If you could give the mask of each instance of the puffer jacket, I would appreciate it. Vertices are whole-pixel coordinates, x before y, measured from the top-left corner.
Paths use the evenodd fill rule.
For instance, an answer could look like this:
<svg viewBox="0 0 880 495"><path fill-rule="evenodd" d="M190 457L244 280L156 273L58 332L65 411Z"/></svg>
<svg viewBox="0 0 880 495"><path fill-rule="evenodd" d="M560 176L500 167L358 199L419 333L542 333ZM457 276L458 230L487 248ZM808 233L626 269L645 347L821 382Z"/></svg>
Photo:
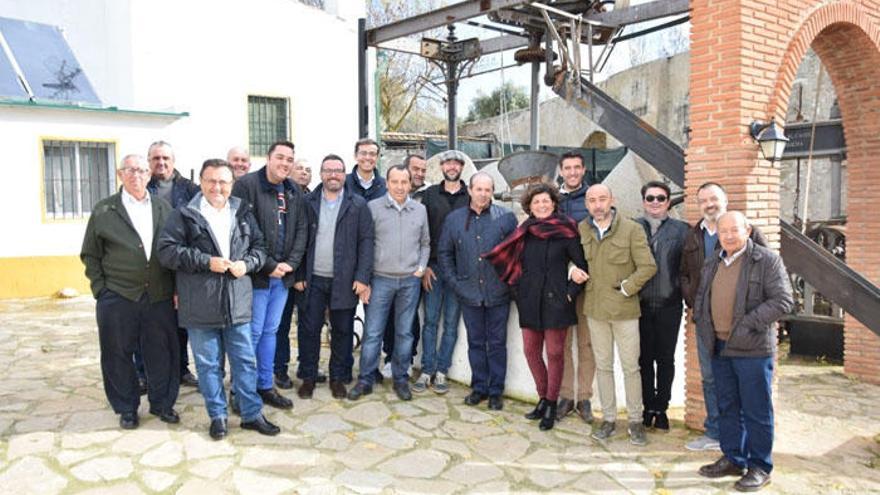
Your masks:
<svg viewBox="0 0 880 495"><path fill-rule="evenodd" d="M657 273L644 285L639 293L639 299L642 308L655 310L672 305L681 305L682 299L680 269L684 242L690 228L687 223L673 218L668 218L663 221L656 233L652 237L650 223L643 217L635 220L644 228L647 239L657 267Z"/></svg>
<svg viewBox="0 0 880 495"><path fill-rule="evenodd" d="M742 255L743 265L737 284L731 333L721 355L727 357L770 357L776 352L776 321L791 310L794 304L791 287L785 266L778 255L748 239L746 251ZM714 257L705 264L702 271L700 284L695 298L694 315L698 336L708 349L714 349L716 338L711 309L711 287L720 262L720 257Z"/></svg>
<svg viewBox="0 0 880 495"><path fill-rule="evenodd" d="M178 324L184 328L219 328L246 323L251 320L253 287L250 275L236 278L228 272L220 274L210 271L210 257L221 256L216 239L207 221L199 211L202 193L198 193L187 205L176 210L170 215L159 237L158 244L159 259L162 265L176 272L177 291L179 300L178 313ZM256 273L264 263L266 256L262 234L248 205L237 198L232 197L228 199L234 220L231 225L230 261L245 261L248 274Z"/></svg>

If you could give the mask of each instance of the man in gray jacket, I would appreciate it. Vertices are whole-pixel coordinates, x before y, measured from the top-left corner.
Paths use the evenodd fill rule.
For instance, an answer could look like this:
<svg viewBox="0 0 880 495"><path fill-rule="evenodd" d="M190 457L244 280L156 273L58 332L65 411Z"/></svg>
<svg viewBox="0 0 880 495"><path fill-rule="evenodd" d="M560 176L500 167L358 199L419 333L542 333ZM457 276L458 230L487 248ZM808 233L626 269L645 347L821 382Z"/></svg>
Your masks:
<svg viewBox="0 0 880 495"><path fill-rule="evenodd" d="M280 430L262 415L262 403L258 394L256 360L251 339L250 324L252 313L252 286L250 276L262 267L266 257L264 241L249 206L238 198L230 198L233 181L233 170L227 162L217 159L204 161L200 175L201 191L187 204L171 214L159 238L158 245L160 263L176 273L176 285L179 301L178 323L187 329L200 379L199 384L211 422L208 434L217 441L227 435L227 415L221 359L225 347L231 364L233 383L239 402L243 428L252 429L267 435L276 435Z"/></svg>
<svg viewBox="0 0 880 495"><path fill-rule="evenodd" d="M392 374L395 392L401 400L411 400L411 394L407 373L410 361L413 336L411 326L419 295L419 285L428 261L430 246L430 237L426 210L424 206L410 198L411 178L409 170L403 164L387 169L386 178L388 195L370 201L368 205L374 222L375 240L373 274L370 291L366 298L370 303L366 310L366 328L361 352L359 382L348 392L348 399L354 400L371 393L375 372L378 368L382 339L392 302L394 306L395 332L394 355L392 361Z"/></svg>
<svg viewBox="0 0 880 495"><path fill-rule="evenodd" d="M701 467L698 472L705 477L741 476L734 486L738 491L756 491L768 484L773 465L771 456L774 432L772 398L772 381L777 338L775 322L793 307L792 292L786 270L780 257L769 249L756 245L749 237L751 228L741 212L728 212L720 217L717 224L718 239L722 249L719 256L709 257L703 267L694 307L694 317L700 342L712 352L711 362L719 411L720 443L723 456L713 463Z"/></svg>

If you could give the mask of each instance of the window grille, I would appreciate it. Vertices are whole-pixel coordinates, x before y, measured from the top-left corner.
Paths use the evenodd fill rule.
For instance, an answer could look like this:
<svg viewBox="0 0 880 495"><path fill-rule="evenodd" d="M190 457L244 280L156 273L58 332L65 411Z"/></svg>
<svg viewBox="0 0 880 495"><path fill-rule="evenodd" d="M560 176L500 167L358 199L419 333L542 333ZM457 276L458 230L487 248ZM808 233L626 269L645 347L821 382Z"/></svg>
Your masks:
<svg viewBox="0 0 880 495"><path fill-rule="evenodd" d="M43 142L45 209L47 219L71 219L88 217L96 203L111 194L116 188L114 159L115 155L114 144L105 142L47 140Z"/></svg>
<svg viewBox="0 0 880 495"><path fill-rule="evenodd" d="M265 155L268 151L269 146L276 141L288 139L288 100L284 98L278 98L258 96L248 96L249 145L251 156Z"/></svg>

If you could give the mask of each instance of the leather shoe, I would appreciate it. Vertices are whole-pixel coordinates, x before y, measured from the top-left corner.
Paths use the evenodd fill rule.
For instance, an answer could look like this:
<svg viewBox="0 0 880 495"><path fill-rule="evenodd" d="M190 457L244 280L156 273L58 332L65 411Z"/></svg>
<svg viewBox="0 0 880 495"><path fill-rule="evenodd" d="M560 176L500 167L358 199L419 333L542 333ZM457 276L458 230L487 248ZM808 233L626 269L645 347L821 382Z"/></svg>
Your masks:
<svg viewBox="0 0 880 495"><path fill-rule="evenodd" d="M304 380L301 385L298 389L297 394L301 399L312 399L315 386L315 380Z"/></svg>
<svg viewBox="0 0 880 495"><path fill-rule="evenodd" d="M273 389L269 389L265 390L257 390L264 404L281 409L293 409L293 402L289 399L279 394Z"/></svg>
<svg viewBox="0 0 880 495"><path fill-rule="evenodd" d="M583 400L576 403L575 410L579 417L585 422L591 425L594 419L591 406L591 402L588 400Z"/></svg>
<svg viewBox="0 0 880 495"><path fill-rule="evenodd" d="M557 410L557 420L561 420L565 417L572 413L575 409L575 404L573 400L563 398L558 401Z"/></svg>
<svg viewBox="0 0 880 495"><path fill-rule="evenodd" d="M393 387L394 391L400 400L405 401L410 401L412 398L412 394L408 382L404 381L395 383Z"/></svg>
<svg viewBox="0 0 880 495"><path fill-rule="evenodd" d="M770 483L770 474L757 467L749 467L747 472L741 479L736 482L734 486L737 491L748 492L757 491L761 489L765 486Z"/></svg>
<svg viewBox="0 0 880 495"><path fill-rule="evenodd" d="M172 409L168 409L163 411L150 409L149 413L153 415L158 417L160 421L171 424L176 424L180 422L180 418L178 413Z"/></svg>
<svg viewBox="0 0 880 495"><path fill-rule="evenodd" d="M647 410L643 410L643 419L642 424L647 428L652 427L654 422L655 414L653 411Z"/></svg>
<svg viewBox="0 0 880 495"><path fill-rule="evenodd" d="M263 435L272 436L276 435L280 432L280 428L269 422L262 414L253 421L240 423L243 429L253 430Z"/></svg>
<svg viewBox="0 0 880 495"><path fill-rule="evenodd" d="M329 386L331 391L332 397L338 399L342 399L346 397L347 393L345 385L342 381L331 380Z"/></svg>
<svg viewBox="0 0 880 495"><path fill-rule="evenodd" d="M548 404L546 408L543 416L539 423L539 429L543 431L552 429L555 423L557 416L557 401L548 401Z"/></svg>
<svg viewBox="0 0 880 495"><path fill-rule="evenodd" d="M709 478L718 478L728 476L742 476L746 473L746 469L735 464L729 460L726 456L723 456L715 462L711 464L705 465L699 468L699 475Z"/></svg>
<svg viewBox="0 0 880 495"><path fill-rule="evenodd" d="M467 405L471 406L475 406L482 402L483 400L487 399L487 395L476 391L472 391L469 395L465 397L464 402Z"/></svg>
<svg viewBox="0 0 880 495"><path fill-rule="evenodd" d="M219 440L227 436L228 432L228 428L227 419L224 417L212 419L209 430L209 434L211 438L215 440Z"/></svg>
<svg viewBox="0 0 880 495"><path fill-rule="evenodd" d="M488 409L493 410L499 411L503 409L503 401L501 395L490 395L488 401Z"/></svg>
<svg viewBox="0 0 880 495"><path fill-rule="evenodd" d="M368 395L372 393L372 385L367 385L359 381L347 394L347 398L352 401L355 401L359 399L363 396Z"/></svg>
<svg viewBox="0 0 880 495"><path fill-rule="evenodd" d="M534 409L530 412L524 415L525 419L534 420L544 417L547 408L550 402L547 399L541 398Z"/></svg>
<svg viewBox="0 0 880 495"><path fill-rule="evenodd" d="M290 376L285 373L280 374L275 374L274 379L275 385L281 389L293 389L294 383Z"/></svg>
<svg viewBox="0 0 880 495"><path fill-rule="evenodd" d="M180 384L186 386L194 387L198 387L198 381L196 377L192 373L187 371L187 372L181 375L180 380Z"/></svg>
<svg viewBox="0 0 880 495"><path fill-rule="evenodd" d="M656 412L654 419L654 426L656 429L669 431L670 427L669 420L667 414L664 412Z"/></svg>
<svg viewBox="0 0 880 495"><path fill-rule="evenodd" d="M130 413L121 413L120 418L119 424L122 429L128 429L126 430L136 429L139 425L139 420L138 416L136 412Z"/></svg>

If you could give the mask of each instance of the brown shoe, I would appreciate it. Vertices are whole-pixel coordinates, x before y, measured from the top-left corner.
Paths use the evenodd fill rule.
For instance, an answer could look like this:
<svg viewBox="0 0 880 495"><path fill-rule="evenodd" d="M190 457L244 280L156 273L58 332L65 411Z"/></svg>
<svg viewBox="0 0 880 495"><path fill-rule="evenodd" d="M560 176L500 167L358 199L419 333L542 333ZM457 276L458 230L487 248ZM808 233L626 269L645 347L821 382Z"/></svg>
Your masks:
<svg viewBox="0 0 880 495"><path fill-rule="evenodd" d="M573 412L575 408L575 404L573 400L565 398L561 398L558 403L557 410L557 420L561 420L565 417Z"/></svg>
<svg viewBox="0 0 880 495"><path fill-rule="evenodd" d="M297 394L302 399L311 399L315 388L315 380L304 380L298 389Z"/></svg>
<svg viewBox="0 0 880 495"><path fill-rule="evenodd" d="M329 385L331 392L333 398L340 399L344 399L347 395L347 391L344 383L340 381L331 380Z"/></svg>
<svg viewBox="0 0 880 495"><path fill-rule="evenodd" d="M584 400L578 402L575 407L575 410L579 417L585 422L589 424L593 422L594 418L592 413L591 404L590 400Z"/></svg>
<svg viewBox="0 0 880 495"><path fill-rule="evenodd" d="M750 467L745 475L734 484L735 489L742 492L747 492L758 491L770 483L770 474L757 467Z"/></svg>

